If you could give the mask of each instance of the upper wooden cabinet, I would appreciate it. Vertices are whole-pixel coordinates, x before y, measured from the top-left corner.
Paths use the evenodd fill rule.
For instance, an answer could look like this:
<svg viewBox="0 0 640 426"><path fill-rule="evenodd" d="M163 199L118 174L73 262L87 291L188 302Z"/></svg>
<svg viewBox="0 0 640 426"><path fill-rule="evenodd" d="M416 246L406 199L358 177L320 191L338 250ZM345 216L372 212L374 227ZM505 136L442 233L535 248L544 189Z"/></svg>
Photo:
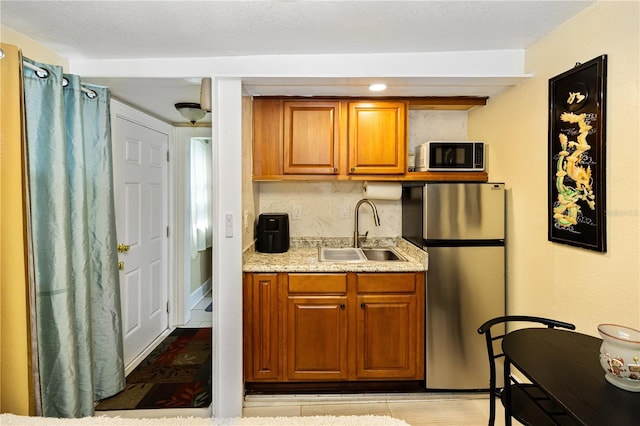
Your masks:
<svg viewBox="0 0 640 426"><path fill-rule="evenodd" d="M406 139L406 102L361 101L353 102L334 100L289 100L257 97L254 101L254 179L290 179L302 176L308 180L311 174L320 178L325 175L346 179L351 175L400 175L405 173Z"/></svg>
<svg viewBox="0 0 640 426"><path fill-rule="evenodd" d="M383 99L371 100L351 98L338 99L256 97L253 102L253 179L258 181L279 180L434 180L487 181L487 172L406 172L407 144L407 109L465 109L486 103L486 98L433 98Z"/></svg>
<svg viewBox="0 0 640 426"><path fill-rule="evenodd" d="M348 174L402 174L406 172L405 163L407 141L405 136L406 120L406 104L402 102L350 102L348 117Z"/></svg>
<svg viewBox="0 0 640 426"><path fill-rule="evenodd" d="M277 179L283 175L283 149L282 147L283 101L279 99L265 98L259 98L254 100L253 107L253 173L254 179Z"/></svg>
<svg viewBox="0 0 640 426"><path fill-rule="evenodd" d="M340 102L312 102L295 101L291 102L284 102L283 151L284 158L283 169L283 174L338 174L339 139L340 135L339 127L340 107Z"/></svg>

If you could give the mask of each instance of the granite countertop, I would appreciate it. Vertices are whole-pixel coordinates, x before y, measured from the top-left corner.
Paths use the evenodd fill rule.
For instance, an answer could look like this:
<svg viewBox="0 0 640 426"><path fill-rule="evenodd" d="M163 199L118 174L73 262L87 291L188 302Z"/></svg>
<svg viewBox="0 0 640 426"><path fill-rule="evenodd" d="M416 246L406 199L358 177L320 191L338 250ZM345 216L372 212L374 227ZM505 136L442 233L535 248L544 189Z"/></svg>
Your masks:
<svg viewBox="0 0 640 426"><path fill-rule="evenodd" d="M367 242L366 247L394 247L397 252L407 259L407 261L383 261L345 262L321 262L318 258L318 247L350 247L350 238L291 238L290 249L284 253L262 253L254 251L253 246L246 250L243 257L243 272L405 272L426 271L428 263L427 253L414 246L401 238L376 239Z"/></svg>

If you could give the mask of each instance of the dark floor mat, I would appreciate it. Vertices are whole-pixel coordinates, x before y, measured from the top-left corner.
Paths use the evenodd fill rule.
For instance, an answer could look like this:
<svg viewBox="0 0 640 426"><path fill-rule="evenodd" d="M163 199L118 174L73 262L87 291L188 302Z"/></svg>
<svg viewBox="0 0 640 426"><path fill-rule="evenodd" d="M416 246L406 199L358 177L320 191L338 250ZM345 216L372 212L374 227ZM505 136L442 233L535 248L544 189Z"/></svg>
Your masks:
<svg viewBox="0 0 640 426"><path fill-rule="evenodd" d="M211 402L211 328L177 328L127 376L125 390L109 398L100 401L95 411L138 409L173 408L199 408L208 407Z"/></svg>

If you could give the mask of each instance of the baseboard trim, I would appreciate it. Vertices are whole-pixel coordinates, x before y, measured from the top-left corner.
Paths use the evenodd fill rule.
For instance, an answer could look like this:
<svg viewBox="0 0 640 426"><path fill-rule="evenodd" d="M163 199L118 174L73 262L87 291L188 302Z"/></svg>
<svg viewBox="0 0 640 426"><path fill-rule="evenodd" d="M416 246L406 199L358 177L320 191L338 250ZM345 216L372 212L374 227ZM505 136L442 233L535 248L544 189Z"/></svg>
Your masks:
<svg viewBox="0 0 640 426"><path fill-rule="evenodd" d="M193 309L197 303L201 301L207 293L211 290L212 286L212 280L213 279L209 278L198 288L193 292L191 293L189 302L189 310Z"/></svg>
<svg viewBox="0 0 640 426"><path fill-rule="evenodd" d="M245 382L245 395L262 394L296 394L301 395L305 394L360 393L365 392L369 393L418 392L424 392L424 381L412 380L408 381L368 381L304 382L272 382L268 383L258 382Z"/></svg>

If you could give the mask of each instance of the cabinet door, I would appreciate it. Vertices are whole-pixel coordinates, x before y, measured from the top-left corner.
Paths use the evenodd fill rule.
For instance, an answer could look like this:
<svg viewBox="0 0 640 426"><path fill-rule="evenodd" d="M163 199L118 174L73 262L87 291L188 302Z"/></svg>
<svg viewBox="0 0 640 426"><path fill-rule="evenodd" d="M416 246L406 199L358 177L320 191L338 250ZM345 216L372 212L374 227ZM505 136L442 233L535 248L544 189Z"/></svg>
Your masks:
<svg viewBox="0 0 640 426"><path fill-rule="evenodd" d="M405 174L406 139L405 134L406 120L405 115L406 105L401 102L350 102L349 106L348 121L348 169L350 174Z"/></svg>
<svg viewBox="0 0 640 426"><path fill-rule="evenodd" d="M314 297L288 296L287 317L285 322L287 355L286 368L286 375L288 380L341 380L347 378L347 296L320 296Z"/></svg>
<svg viewBox="0 0 640 426"><path fill-rule="evenodd" d="M419 361L417 303L416 295L358 295L357 329L356 333L357 375L358 379L421 379L420 374L421 370L418 365Z"/></svg>
<svg viewBox="0 0 640 426"><path fill-rule="evenodd" d="M253 101L253 175L254 179L272 179L276 177L282 176L283 171L282 158L283 160L282 139L282 100L276 99L262 99L258 98Z"/></svg>
<svg viewBox="0 0 640 426"><path fill-rule="evenodd" d="M284 174L338 174L339 126L339 102L291 102L284 102L284 127L283 132Z"/></svg>
<svg viewBox="0 0 640 426"><path fill-rule="evenodd" d="M273 381L281 378L279 349L280 341L280 330L278 302L278 273L262 273L258 274L245 274L245 300L244 315L245 381Z"/></svg>

